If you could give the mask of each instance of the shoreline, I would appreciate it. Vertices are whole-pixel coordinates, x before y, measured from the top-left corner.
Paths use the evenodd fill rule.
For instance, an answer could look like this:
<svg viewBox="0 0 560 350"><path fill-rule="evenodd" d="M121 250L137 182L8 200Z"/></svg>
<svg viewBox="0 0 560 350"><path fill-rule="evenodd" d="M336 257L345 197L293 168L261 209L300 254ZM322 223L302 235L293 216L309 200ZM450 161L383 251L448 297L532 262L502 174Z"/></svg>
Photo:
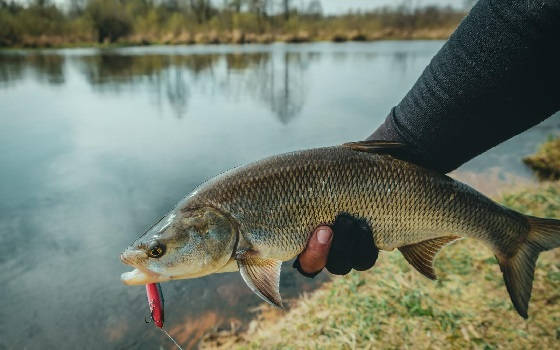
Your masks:
<svg viewBox="0 0 560 350"><path fill-rule="evenodd" d="M75 48L112 48L138 46L150 46L167 45L171 46L188 45L232 45L284 43L297 44L320 42L342 43L347 42L370 42L390 40L444 40L449 38L455 27L445 28L414 30L409 31L394 29L388 29L370 33L366 33L357 31L339 32L333 34L319 33L312 35L305 31L300 31L296 33L265 33L259 34L237 31L218 33L214 31L206 32L200 32L193 34L186 32L175 34L156 35L150 34L137 34L123 38L116 42L75 41L56 36L43 35L38 37L26 37L19 45L0 46L0 50L20 49Z"/></svg>

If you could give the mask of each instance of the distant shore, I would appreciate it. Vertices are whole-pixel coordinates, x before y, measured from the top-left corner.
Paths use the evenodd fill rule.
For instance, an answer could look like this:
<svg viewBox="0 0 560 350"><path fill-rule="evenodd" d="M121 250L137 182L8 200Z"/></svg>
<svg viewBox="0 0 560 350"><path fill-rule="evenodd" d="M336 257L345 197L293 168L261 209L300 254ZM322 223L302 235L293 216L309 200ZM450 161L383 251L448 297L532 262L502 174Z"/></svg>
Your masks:
<svg viewBox="0 0 560 350"><path fill-rule="evenodd" d="M467 12L447 7L436 7L412 8L408 7L382 8L365 13L358 12L334 16L322 15L320 9L308 9L304 12L293 9L279 14L267 14L264 10L256 8L207 7L200 9L192 4L186 7L170 7L164 4L132 2L120 2L116 0L86 0L84 5L72 11L64 11L52 3L46 2L19 3L0 0L0 48L94 47L140 45L236 44L281 42L298 43L321 41L341 42L352 41L435 39L444 39L450 36ZM199 0L207 6L211 6L211 1Z"/></svg>
<svg viewBox="0 0 560 350"><path fill-rule="evenodd" d="M387 28L383 30L372 32L353 31L329 33L321 32L311 34L304 30L293 33L258 33L244 32L237 30L219 33L215 31L194 33L188 32L182 32L177 34L169 33L161 35L147 34L136 34L121 38L115 42L106 41L101 43L91 40L77 40L54 35L44 35L33 37L23 37L20 42L5 48L53 48L86 47L127 46L164 45L225 44L266 44L278 42L293 43L324 42L367 42L383 40L438 40L447 39L456 27L449 28L405 30Z"/></svg>

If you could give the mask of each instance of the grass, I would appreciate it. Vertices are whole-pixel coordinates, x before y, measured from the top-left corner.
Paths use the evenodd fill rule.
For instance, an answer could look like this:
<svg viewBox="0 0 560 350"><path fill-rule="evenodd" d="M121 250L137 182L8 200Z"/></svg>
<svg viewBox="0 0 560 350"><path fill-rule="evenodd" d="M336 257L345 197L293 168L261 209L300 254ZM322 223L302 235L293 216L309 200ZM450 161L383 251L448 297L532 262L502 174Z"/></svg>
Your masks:
<svg viewBox="0 0 560 350"><path fill-rule="evenodd" d="M523 158L524 163L531 167L539 178L545 180L556 180L560 179L560 138L550 138L548 141L541 145L538 151L533 155Z"/></svg>
<svg viewBox="0 0 560 350"><path fill-rule="evenodd" d="M376 266L368 271L351 273L342 277L335 277L311 294L305 294L290 303L289 311L281 312L264 305L246 332L221 331L207 335L200 348L273 349L442 349L504 349L557 348L560 340L560 250L544 252L538 260L528 320L523 320L513 309L498 266L490 250L477 241L466 239L444 248L435 263L439 281L430 281L411 268L398 252L382 252ZM528 214L560 218L560 183L555 182L524 189L504 195L499 201L512 208Z"/></svg>

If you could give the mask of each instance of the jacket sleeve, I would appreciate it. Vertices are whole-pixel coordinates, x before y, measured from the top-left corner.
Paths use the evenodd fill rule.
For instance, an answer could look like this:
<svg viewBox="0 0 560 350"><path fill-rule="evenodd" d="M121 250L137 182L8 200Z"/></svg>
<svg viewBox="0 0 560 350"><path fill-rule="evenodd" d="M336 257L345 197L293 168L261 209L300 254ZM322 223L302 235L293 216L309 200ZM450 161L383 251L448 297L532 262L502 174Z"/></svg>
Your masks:
<svg viewBox="0 0 560 350"><path fill-rule="evenodd" d="M401 141L409 145L414 158L419 164L444 172L449 172L472 158L547 118L560 108L560 1L502 0L480 0L472 9L449 39L431 61L412 88L397 106L393 107L384 123L368 138Z"/></svg>

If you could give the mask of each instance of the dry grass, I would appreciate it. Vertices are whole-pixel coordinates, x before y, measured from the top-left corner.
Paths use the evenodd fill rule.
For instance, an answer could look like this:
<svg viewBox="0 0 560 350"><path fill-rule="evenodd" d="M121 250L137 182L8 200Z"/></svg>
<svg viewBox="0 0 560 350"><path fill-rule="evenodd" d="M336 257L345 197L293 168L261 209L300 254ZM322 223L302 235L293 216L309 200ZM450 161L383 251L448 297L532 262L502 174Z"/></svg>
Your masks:
<svg viewBox="0 0 560 350"><path fill-rule="evenodd" d="M555 180L560 179L560 138L552 138L540 146L539 150L533 155L523 158L523 161L530 167L531 167L539 178L547 180L553 179Z"/></svg>
<svg viewBox="0 0 560 350"><path fill-rule="evenodd" d="M277 312L264 305L256 320L251 323L247 332L224 332L207 335L201 344L202 348L275 349L408 349L505 349L558 348L560 341L560 250L543 253L538 262L528 320L524 320L514 311L504 285L499 268L491 252L481 244L473 240L462 240L442 251L436 262L436 270L439 275L439 281L430 281L411 268L398 252L383 252L374 268L365 272L355 272L343 277L335 277L312 294L303 296L292 303L288 313ZM534 188L529 188L503 196L503 203L518 210L540 216L560 217L560 183L546 183Z"/></svg>

